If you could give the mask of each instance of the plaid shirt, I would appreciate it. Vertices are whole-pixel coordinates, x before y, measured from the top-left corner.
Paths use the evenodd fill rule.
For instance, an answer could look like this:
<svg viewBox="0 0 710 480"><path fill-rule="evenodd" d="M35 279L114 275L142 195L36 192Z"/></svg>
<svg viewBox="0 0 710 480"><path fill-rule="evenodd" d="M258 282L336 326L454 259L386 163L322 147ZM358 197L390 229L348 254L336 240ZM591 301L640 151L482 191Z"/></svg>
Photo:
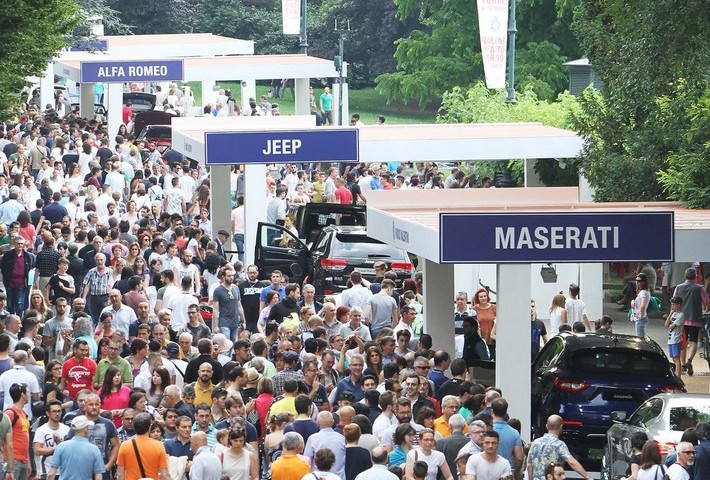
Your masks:
<svg viewBox="0 0 710 480"><path fill-rule="evenodd" d="M284 390L283 391L284 382L288 379L293 379L298 381L304 379L303 375L299 372L294 371L287 367L286 366L283 370L275 374L272 378L274 386L274 399L282 395Z"/></svg>
<svg viewBox="0 0 710 480"><path fill-rule="evenodd" d="M95 268L90 269L84 278L83 283L85 288L89 288L89 294L94 295L107 295L111 289L112 273L110 268L106 267L103 274L99 273L96 266Z"/></svg>

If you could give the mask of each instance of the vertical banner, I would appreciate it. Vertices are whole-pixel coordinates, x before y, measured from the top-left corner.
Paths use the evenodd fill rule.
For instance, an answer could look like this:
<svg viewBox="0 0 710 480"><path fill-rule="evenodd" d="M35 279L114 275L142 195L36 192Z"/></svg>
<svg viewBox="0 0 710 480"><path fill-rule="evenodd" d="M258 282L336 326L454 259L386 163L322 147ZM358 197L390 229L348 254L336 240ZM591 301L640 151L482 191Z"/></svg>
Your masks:
<svg viewBox="0 0 710 480"><path fill-rule="evenodd" d="M477 0L480 37L486 85L489 89L505 88L506 68L507 34L509 0Z"/></svg>
<svg viewBox="0 0 710 480"><path fill-rule="evenodd" d="M282 0L282 12L283 34L290 35L296 35L300 34L301 6L301 0Z"/></svg>

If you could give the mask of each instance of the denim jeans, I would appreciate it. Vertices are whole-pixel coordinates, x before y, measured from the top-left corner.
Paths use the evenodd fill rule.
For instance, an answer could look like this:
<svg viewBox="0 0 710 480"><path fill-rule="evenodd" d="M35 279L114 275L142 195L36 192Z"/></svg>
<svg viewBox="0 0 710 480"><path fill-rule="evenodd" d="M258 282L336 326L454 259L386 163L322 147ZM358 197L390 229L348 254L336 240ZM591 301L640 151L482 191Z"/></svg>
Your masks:
<svg viewBox="0 0 710 480"><path fill-rule="evenodd" d="M226 336L227 338L233 342L235 342L237 338L238 332L238 328L224 327L219 327L220 332Z"/></svg>
<svg viewBox="0 0 710 480"><path fill-rule="evenodd" d="M238 256L239 261L243 263L245 258L244 251L245 235L237 233L238 234L234 234L234 242L237 250Z"/></svg>
<svg viewBox="0 0 710 480"><path fill-rule="evenodd" d="M29 287L13 288L15 287L6 287L8 311L13 314L17 315L21 318L27 306L29 291Z"/></svg>
<svg viewBox="0 0 710 480"><path fill-rule="evenodd" d="M644 317L636 320L635 323L635 332L636 336L638 336L642 337L646 335L646 327L648 323L648 317L646 316Z"/></svg>

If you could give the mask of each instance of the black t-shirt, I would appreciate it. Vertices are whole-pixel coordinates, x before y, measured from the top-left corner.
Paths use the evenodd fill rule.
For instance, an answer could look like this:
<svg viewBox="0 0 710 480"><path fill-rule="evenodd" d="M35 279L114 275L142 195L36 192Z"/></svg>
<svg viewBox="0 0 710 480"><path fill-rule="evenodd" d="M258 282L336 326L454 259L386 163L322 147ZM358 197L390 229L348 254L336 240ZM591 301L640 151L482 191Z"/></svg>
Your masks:
<svg viewBox="0 0 710 480"><path fill-rule="evenodd" d="M352 203L353 205L357 204L357 202L359 198L359 196L362 192L360 185L358 183L354 183L350 186L350 190L352 195Z"/></svg>
<svg viewBox="0 0 710 480"><path fill-rule="evenodd" d="M270 284L265 281L258 281L252 285L246 280L239 283L238 287L239 289L242 306L244 310L246 328L251 332L257 332L257 323L259 315L259 300L262 289Z"/></svg>
<svg viewBox="0 0 710 480"><path fill-rule="evenodd" d="M106 165L106 161L113 156L113 154L112 150L106 147L102 147L97 150L96 156L99 158L100 165L102 169L104 169Z"/></svg>
<svg viewBox="0 0 710 480"><path fill-rule="evenodd" d="M534 360L540 350L540 341L541 337L547 334L545 324L541 321L536 319L531 322L532 336L532 360Z"/></svg>

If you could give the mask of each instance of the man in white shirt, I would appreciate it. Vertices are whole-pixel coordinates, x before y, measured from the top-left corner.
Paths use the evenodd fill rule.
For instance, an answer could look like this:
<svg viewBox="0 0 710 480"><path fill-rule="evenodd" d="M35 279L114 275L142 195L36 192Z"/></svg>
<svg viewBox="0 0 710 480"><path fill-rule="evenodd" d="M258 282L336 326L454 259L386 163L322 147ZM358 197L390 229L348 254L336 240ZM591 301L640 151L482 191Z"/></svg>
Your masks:
<svg viewBox="0 0 710 480"><path fill-rule="evenodd" d="M499 445L499 436L497 432L493 431L488 431L483 434L483 451L470 457L467 462L465 471L468 480L512 480L513 476L510 463L503 457L496 453Z"/></svg>
<svg viewBox="0 0 710 480"><path fill-rule="evenodd" d="M185 249L182 254L182 261L178 266L173 269L175 274L176 282L181 283L183 278L188 276L193 279L193 293L198 294L201 283L200 278L200 273L198 267L192 263L193 253L191 250Z"/></svg>
<svg viewBox="0 0 710 480"><path fill-rule="evenodd" d="M379 442L381 441L382 435L386 429L394 425L398 424L398 420L394 415L395 393L390 391L388 391L381 394L379 398L379 406L382 412L375 420L372 427L373 433Z"/></svg>
<svg viewBox="0 0 710 480"><path fill-rule="evenodd" d="M138 319L134 310L122 303L122 295L118 289L112 289L109 293L109 300L110 304L101 311L101 316L105 313L110 313L112 316L112 324L114 329L124 332L127 339L129 336L129 325Z"/></svg>
<svg viewBox="0 0 710 480"><path fill-rule="evenodd" d="M574 283L569 285L569 298L566 299L565 304L565 309L567 313L567 317L569 325L574 325L574 323L581 321L585 325L586 331L592 331L588 317L585 304L580 298L579 300L580 287Z"/></svg>
<svg viewBox="0 0 710 480"><path fill-rule="evenodd" d="M681 442L676 447L677 461L669 467L666 473L670 480L689 480L690 476L690 471L694 469L695 457L695 447L690 442Z"/></svg>
<svg viewBox="0 0 710 480"><path fill-rule="evenodd" d="M9 409L14 403L10 395L10 387L14 384L22 384L26 385L32 401L25 404L23 408L29 419L33 418L31 407L32 402L39 401L41 392L37 378L34 374L27 370L26 366L28 362L28 353L22 350L16 350L13 355L13 359L15 366L11 369L6 371L0 375L0 392L3 396L4 403L3 410Z"/></svg>
<svg viewBox="0 0 710 480"><path fill-rule="evenodd" d="M341 305L343 305L351 308L356 306L364 311L368 301L372 295L372 293L366 285L363 285L364 281L360 272L354 271L350 274L350 279L352 286L341 293Z"/></svg>
<svg viewBox="0 0 710 480"><path fill-rule="evenodd" d="M387 467L388 455L388 451L382 447L375 447L372 451L371 455L373 466L357 475L355 480L399 480L398 476L390 472Z"/></svg>

